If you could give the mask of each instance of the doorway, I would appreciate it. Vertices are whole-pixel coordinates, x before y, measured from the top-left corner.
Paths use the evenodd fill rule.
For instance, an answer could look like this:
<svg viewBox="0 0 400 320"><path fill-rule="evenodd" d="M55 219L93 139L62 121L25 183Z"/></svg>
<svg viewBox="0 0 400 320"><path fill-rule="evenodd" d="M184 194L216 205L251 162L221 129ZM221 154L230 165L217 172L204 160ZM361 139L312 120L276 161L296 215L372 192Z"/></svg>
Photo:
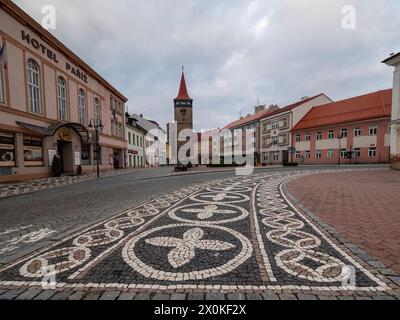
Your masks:
<svg viewBox="0 0 400 320"><path fill-rule="evenodd" d="M60 157L62 173L64 173L62 174L74 172L73 161L73 157L72 142L58 141L57 145L57 149L59 157Z"/></svg>

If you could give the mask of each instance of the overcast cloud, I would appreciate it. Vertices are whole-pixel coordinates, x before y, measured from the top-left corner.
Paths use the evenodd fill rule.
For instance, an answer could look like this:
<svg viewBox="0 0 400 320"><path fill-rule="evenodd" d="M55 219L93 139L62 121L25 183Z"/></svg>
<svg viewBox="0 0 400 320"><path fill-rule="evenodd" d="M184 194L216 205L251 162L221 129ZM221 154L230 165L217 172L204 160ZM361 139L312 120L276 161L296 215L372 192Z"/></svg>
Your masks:
<svg viewBox="0 0 400 320"><path fill-rule="evenodd" d="M196 130L226 126L228 122L253 111L259 96L261 104L276 104L284 106L301 98L323 92L335 100L391 87L393 70L379 63L391 53L400 51L400 1L393 0L207 0L18 0L14 1L40 22L42 5L53 4L57 10L57 29L51 32L129 98L129 110L155 120L163 126L173 118L173 98L177 95L181 66L185 65L189 93L194 99L194 124ZM357 22L355 31L342 29L342 7L348 3L356 8Z"/></svg>

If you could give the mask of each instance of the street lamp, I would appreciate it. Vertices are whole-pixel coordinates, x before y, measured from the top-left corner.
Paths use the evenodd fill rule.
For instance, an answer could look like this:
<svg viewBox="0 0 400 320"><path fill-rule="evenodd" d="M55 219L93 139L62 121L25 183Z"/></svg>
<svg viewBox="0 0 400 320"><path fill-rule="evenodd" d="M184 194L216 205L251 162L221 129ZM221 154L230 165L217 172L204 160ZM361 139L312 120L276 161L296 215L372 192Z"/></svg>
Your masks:
<svg viewBox="0 0 400 320"><path fill-rule="evenodd" d="M341 139L343 139L343 133L340 133L337 138L338 138L339 142L339 149L338 164L340 167L341 163Z"/></svg>
<svg viewBox="0 0 400 320"><path fill-rule="evenodd" d="M95 135L96 141L96 150L97 160L96 158L97 166L97 178L100 178L100 152L99 135L99 131L103 129L104 127L104 126L101 121L102 120L92 120L94 119L90 120L89 128L92 129L94 128L96 133L96 137Z"/></svg>

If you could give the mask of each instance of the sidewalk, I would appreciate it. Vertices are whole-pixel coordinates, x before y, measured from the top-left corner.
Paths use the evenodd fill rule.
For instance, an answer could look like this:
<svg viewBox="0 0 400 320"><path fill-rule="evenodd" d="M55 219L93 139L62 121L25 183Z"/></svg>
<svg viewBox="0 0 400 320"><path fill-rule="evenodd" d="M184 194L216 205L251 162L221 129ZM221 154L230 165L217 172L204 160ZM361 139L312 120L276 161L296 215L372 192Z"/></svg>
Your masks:
<svg viewBox="0 0 400 320"><path fill-rule="evenodd" d="M378 170L374 171L319 174L300 178L288 184L287 189L303 206L309 210L319 219L328 224L345 237L372 256L376 257L387 267L400 274L400 197L400 172L391 170ZM382 267L378 263L375 267Z"/></svg>

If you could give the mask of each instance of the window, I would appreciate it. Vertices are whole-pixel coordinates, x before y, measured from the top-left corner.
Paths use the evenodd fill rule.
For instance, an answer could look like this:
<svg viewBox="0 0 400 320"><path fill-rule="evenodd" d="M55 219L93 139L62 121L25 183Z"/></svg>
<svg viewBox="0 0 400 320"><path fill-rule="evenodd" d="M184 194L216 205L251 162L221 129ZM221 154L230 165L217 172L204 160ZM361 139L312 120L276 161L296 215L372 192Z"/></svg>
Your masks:
<svg viewBox="0 0 400 320"><path fill-rule="evenodd" d="M370 126L369 131L369 135L374 136L376 136L378 132L378 130L377 126Z"/></svg>
<svg viewBox="0 0 400 320"><path fill-rule="evenodd" d="M34 60L30 59L28 61L28 83L29 103L30 111L34 113L41 113L41 106L40 83L40 69L38 64Z"/></svg>
<svg viewBox="0 0 400 320"><path fill-rule="evenodd" d="M279 143L279 137L275 136L277 137L272 137L272 145L278 145Z"/></svg>
<svg viewBox="0 0 400 320"><path fill-rule="evenodd" d="M311 141L311 134L310 133L306 133L305 138L306 141Z"/></svg>
<svg viewBox="0 0 400 320"><path fill-rule="evenodd" d="M101 121L101 107L100 100L97 98L95 98L94 101L94 113L96 124L96 125L100 125Z"/></svg>
<svg viewBox="0 0 400 320"><path fill-rule="evenodd" d="M317 132L316 137L317 140L322 140L322 132Z"/></svg>
<svg viewBox="0 0 400 320"><path fill-rule="evenodd" d="M128 143L131 144L131 136L132 136L131 132L128 132Z"/></svg>
<svg viewBox="0 0 400 320"><path fill-rule="evenodd" d="M4 87L3 80L3 68L0 67L0 103L4 103L5 101L4 92L4 90L3 85Z"/></svg>
<svg viewBox="0 0 400 320"><path fill-rule="evenodd" d="M297 151L295 154L295 158L297 159L300 159L301 157L301 153Z"/></svg>
<svg viewBox="0 0 400 320"><path fill-rule="evenodd" d="M272 123L272 129L278 129L279 127L279 122L276 121Z"/></svg>
<svg viewBox="0 0 400 320"><path fill-rule="evenodd" d="M322 152L320 151L316 151L315 156L316 159L321 159L322 157Z"/></svg>
<svg viewBox="0 0 400 320"><path fill-rule="evenodd" d="M279 152L275 152L274 154L273 152L273 161L279 161Z"/></svg>
<svg viewBox="0 0 400 320"><path fill-rule="evenodd" d="M354 131L354 136L356 137L360 137L362 135L362 131L361 128L356 128Z"/></svg>
<svg viewBox="0 0 400 320"><path fill-rule="evenodd" d="M329 131L328 135L328 139L334 139L334 131Z"/></svg>
<svg viewBox="0 0 400 320"><path fill-rule="evenodd" d="M347 154L347 150L345 149L341 149L340 153L340 157L343 159L345 159Z"/></svg>
<svg viewBox="0 0 400 320"><path fill-rule="evenodd" d="M334 156L334 151L332 150L328 150L327 155L327 157L328 159L332 159Z"/></svg>
<svg viewBox="0 0 400 320"><path fill-rule="evenodd" d="M302 135L298 134L296 136L296 142L301 142L301 136Z"/></svg>
<svg viewBox="0 0 400 320"><path fill-rule="evenodd" d="M368 156L371 157L369 158L376 157L377 155L377 149L375 148L369 148Z"/></svg>
<svg viewBox="0 0 400 320"><path fill-rule="evenodd" d="M360 148L356 148L355 150L354 148L353 154L353 158L356 159L361 157L361 150Z"/></svg>
<svg viewBox="0 0 400 320"><path fill-rule="evenodd" d="M82 143L81 148L81 164L84 165L90 165L90 145L86 143ZM96 151L95 153L97 153Z"/></svg>
<svg viewBox="0 0 400 320"><path fill-rule="evenodd" d="M0 132L0 167L10 167L15 166L15 139L13 134L4 132Z"/></svg>
<svg viewBox="0 0 400 320"><path fill-rule="evenodd" d="M67 121L67 101L66 86L66 82L64 78L59 76L58 81L58 108L58 116L59 120L66 121Z"/></svg>
<svg viewBox="0 0 400 320"><path fill-rule="evenodd" d="M81 89L80 88L78 97L79 109L79 123L83 125L85 125L86 109L86 99L85 93L83 89Z"/></svg>
<svg viewBox="0 0 400 320"><path fill-rule="evenodd" d="M341 132L341 137L343 138L347 138L348 134L346 133L348 132L347 129L342 129Z"/></svg>
<svg viewBox="0 0 400 320"><path fill-rule="evenodd" d="M306 151L305 153L305 157L306 159L310 159L311 157L311 152L310 151Z"/></svg>
<svg viewBox="0 0 400 320"><path fill-rule="evenodd" d="M42 138L38 137L24 135L23 137L24 153L24 158L25 166L42 166L43 164L43 143Z"/></svg>
<svg viewBox="0 0 400 320"><path fill-rule="evenodd" d="M268 162L268 153L266 152L265 151L262 155L263 162L266 163Z"/></svg>

